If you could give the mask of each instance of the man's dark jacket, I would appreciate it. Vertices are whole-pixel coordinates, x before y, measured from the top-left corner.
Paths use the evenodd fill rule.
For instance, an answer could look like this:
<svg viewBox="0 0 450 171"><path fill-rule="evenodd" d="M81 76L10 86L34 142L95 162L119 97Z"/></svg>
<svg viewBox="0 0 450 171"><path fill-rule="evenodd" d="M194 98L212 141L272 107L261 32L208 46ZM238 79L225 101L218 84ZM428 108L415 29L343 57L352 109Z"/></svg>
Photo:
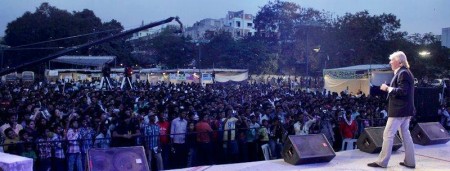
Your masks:
<svg viewBox="0 0 450 171"><path fill-rule="evenodd" d="M398 71L394 76L390 86L394 88L388 95L389 100L388 109L388 117L404 117L411 116L415 115L414 96L414 79L413 75L410 70L405 67L401 67Z"/></svg>

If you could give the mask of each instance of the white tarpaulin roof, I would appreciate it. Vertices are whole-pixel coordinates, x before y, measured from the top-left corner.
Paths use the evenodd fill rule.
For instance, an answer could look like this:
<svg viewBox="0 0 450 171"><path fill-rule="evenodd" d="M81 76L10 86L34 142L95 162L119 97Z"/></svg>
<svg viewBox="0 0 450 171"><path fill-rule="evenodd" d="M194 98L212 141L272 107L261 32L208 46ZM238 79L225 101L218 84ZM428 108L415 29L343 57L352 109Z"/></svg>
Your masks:
<svg viewBox="0 0 450 171"><path fill-rule="evenodd" d="M324 88L332 92L336 92L338 93L342 91L347 90L355 95L359 90L366 94L370 94L370 86L378 86L385 82L389 82L393 75L389 64L367 64L365 65L359 65L340 68L328 69L323 70L324 78Z"/></svg>
<svg viewBox="0 0 450 171"><path fill-rule="evenodd" d="M363 65L358 65L346 67L339 68L327 69L325 70L388 70L390 69L390 65L388 64L367 64Z"/></svg>
<svg viewBox="0 0 450 171"><path fill-rule="evenodd" d="M62 56L55 59L51 60L53 62L57 62L70 64L86 66L101 66L105 64L106 63L112 62L116 57L114 56Z"/></svg>

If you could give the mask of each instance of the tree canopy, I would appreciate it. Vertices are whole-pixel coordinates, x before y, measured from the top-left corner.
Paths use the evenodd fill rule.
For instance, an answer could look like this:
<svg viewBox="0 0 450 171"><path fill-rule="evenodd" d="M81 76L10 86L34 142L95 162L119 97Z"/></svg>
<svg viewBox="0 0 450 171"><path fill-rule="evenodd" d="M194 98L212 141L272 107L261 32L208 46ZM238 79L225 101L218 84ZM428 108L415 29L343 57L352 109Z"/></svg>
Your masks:
<svg viewBox="0 0 450 171"><path fill-rule="evenodd" d="M68 11L59 9L47 3L43 3L33 12L26 12L20 17L15 20L8 23L4 40L4 43L12 47L5 52L7 57L15 57L5 59L5 66L13 66L24 62L38 59L65 48L75 47L79 45L121 32L123 30L123 26L115 20L102 23L101 19L96 16L93 11L86 9L79 11L68 12ZM130 58L131 46L123 39L106 43L86 49L80 50L70 55L112 55L117 56L120 61L131 63Z"/></svg>

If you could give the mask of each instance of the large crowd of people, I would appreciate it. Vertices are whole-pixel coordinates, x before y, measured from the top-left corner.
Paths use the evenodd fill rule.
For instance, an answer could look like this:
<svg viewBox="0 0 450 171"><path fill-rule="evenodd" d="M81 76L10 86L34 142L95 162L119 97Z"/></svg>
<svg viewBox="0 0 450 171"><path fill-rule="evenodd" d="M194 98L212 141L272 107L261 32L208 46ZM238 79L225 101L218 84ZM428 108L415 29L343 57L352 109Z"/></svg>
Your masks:
<svg viewBox="0 0 450 171"><path fill-rule="evenodd" d="M55 83L43 82L32 84L4 83L0 85L0 126L2 151L35 159L36 170L87 170L87 152L92 148L103 148L137 146L144 146L149 164L152 168L157 170L188 167L202 165L252 161L281 158L282 145L286 135L324 134L335 150L341 150L342 140L348 138L353 139L358 137L365 127L385 125L387 115L385 97L367 96L361 93L331 93L324 90L305 87L294 87L285 80L266 83L256 83L252 82L238 83L214 84L203 87L199 84L173 84L161 82L156 84L141 83L134 85L134 90L114 90L106 91L96 90L90 82ZM264 154L261 148L265 144L269 146L270 155Z"/></svg>

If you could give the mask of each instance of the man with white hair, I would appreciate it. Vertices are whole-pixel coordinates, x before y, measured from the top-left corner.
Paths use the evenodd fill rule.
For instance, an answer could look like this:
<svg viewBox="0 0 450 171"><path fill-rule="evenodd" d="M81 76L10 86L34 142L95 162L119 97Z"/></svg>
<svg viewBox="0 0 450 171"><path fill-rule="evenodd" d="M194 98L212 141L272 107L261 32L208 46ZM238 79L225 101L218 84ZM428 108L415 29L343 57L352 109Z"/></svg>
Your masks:
<svg viewBox="0 0 450 171"><path fill-rule="evenodd" d="M370 163L367 166L374 167L381 167L386 168L388 164L391 155L394 137L396 136L397 130L400 130L400 135L402 139L405 150L405 156L404 161L399 163L401 165L410 168L415 168L415 164L414 147L409 128L411 117L415 115L414 96L414 79L413 75L409 69L410 68L405 54L401 51L397 51L389 56L391 68L394 72L394 76L389 86L385 84L381 85L380 90L388 92L389 101L388 106L388 118L383 135L382 151L380 153L376 162Z"/></svg>

